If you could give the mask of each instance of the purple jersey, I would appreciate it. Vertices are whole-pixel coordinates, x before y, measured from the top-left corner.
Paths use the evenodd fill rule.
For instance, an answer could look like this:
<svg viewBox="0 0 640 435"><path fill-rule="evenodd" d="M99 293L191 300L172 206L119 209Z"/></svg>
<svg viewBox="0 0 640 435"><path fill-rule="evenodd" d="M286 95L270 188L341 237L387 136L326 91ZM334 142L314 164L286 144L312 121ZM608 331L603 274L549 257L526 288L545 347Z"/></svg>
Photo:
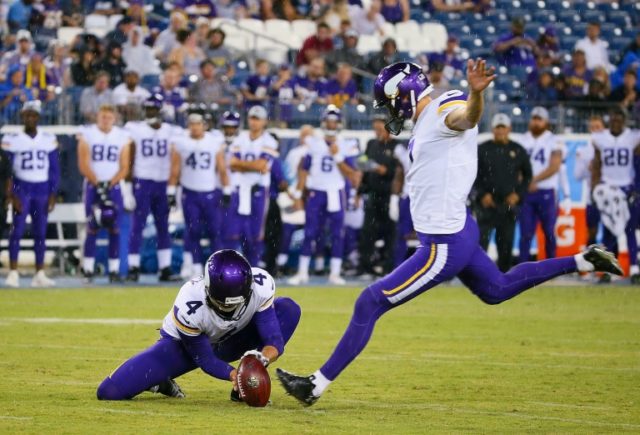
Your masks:
<svg viewBox="0 0 640 435"><path fill-rule="evenodd" d="M529 66L536 67L535 57L531 48L527 46L516 47L518 46L512 46L507 50L499 54L498 53L498 58L501 63L509 66ZM520 36L510 33L509 33L502 36L495 41L494 46L511 40ZM527 38L526 36L522 35L521 38Z"/></svg>
<svg viewBox="0 0 640 435"><path fill-rule="evenodd" d="M262 98L268 95L270 87L272 80L270 76L261 76L256 74L249 77L246 82L242 85L242 89L247 91L259 98ZM247 107L251 107L256 105L261 103L257 101L252 101L246 100L245 103Z"/></svg>
<svg viewBox="0 0 640 435"><path fill-rule="evenodd" d="M568 66L562 71L567 85L566 92L568 97L581 97L587 94L588 84L592 77L592 71L587 69L581 74L577 73L573 66Z"/></svg>
<svg viewBox="0 0 640 435"><path fill-rule="evenodd" d="M403 11L399 1L398 1L393 5L388 5L383 3L380 13L384 17L385 21L389 22L394 24L403 21Z"/></svg>
<svg viewBox="0 0 640 435"><path fill-rule="evenodd" d="M319 97L323 97L327 95L327 91L328 81L323 77L316 79L312 79L308 77L301 77L299 76L294 79L294 88L295 92L299 98L312 100L312 101Z"/></svg>
<svg viewBox="0 0 640 435"><path fill-rule="evenodd" d="M163 111L165 120L171 122L176 120L176 114L185 103L187 94L187 89L181 86L177 86L172 89L166 89L160 86L157 86L152 89L152 94L161 94L164 99Z"/></svg>
<svg viewBox="0 0 640 435"><path fill-rule="evenodd" d="M174 5L176 8L184 10L190 18L198 17L202 16L210 18L213 18L217 16L216 8L214 2L210 0L177 0Z"/></svg>
<svg viewBox="0 0 640 435"><path fill-rule="evenodd" d="M357 88L356 84L353 79L349 80L345 85L341 85L335 78L328 83L326 87L326 91L329 97L329 103L335 105L340 108L351 99L356 98Z"/></svg>

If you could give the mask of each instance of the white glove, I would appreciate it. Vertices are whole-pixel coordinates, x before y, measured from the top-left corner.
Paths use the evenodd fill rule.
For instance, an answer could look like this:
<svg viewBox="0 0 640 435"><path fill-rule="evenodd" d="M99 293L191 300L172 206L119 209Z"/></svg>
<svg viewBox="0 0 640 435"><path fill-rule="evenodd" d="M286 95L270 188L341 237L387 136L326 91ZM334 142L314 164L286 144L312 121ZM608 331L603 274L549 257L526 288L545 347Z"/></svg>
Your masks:
<svg viewBox="0 0 640 435"><path fill-rule="evenodd" d="M135 198L133 194L133 190L132 183L128 182L121 182L120 184L122 195L123 200L124 208L129 211L133 211L136 207L136 202Z"/></svg>
<svg viewBox="0 0 640 435"><path fill-rule="evenodd" d="M389 211L389 216L392 221L397 222L399 218L399 196L395 194L394 194L390 196Z"/></svg>
<svg viewBox="0 0 640 435"><path fill-rule="evenodd" d="M572 202L570 198L569 197L565 197L561 202L560 207L563 213L563 214L568 215L571 213L572 207Z"/></svg>
<svg viewBox="0 0 640 435"><path fill-rule="evenodd" d="M246 352L245 352L241 359L247 356L253 356L257 358L265 367L269 365L269 359L263 355L260 351L256 350L250 350Z"/></svg>

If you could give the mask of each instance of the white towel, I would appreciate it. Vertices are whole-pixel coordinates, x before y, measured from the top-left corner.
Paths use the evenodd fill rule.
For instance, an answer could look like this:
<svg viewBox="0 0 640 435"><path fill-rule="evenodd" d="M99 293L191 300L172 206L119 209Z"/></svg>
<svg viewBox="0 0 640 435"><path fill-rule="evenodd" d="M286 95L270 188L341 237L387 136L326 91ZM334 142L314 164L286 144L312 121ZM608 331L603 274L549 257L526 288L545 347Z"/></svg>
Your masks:
<svg viewBox="0 0 640 435"><path fill-rule="evenodd" d="M238 213L241 215L247 216L251 215L252 189L252 185L239 185L239 200Z"/></svg>
<svg viewBox="0 0 640 435"><path fill-rule="evenodd" d="M327 193L327 211L332 212L339 212L341 209L341 190L329 190L325 193Z"/></svg>
<svg viewBox="0 0 640 435"><path fill-rule="evenodd" d="M601 214L603 224L617 237L621 236L624 233L626 225L630 217L629 209L626 194L620 188L604 184L600 184L594 188L593 197L596 206Z"/></svg>

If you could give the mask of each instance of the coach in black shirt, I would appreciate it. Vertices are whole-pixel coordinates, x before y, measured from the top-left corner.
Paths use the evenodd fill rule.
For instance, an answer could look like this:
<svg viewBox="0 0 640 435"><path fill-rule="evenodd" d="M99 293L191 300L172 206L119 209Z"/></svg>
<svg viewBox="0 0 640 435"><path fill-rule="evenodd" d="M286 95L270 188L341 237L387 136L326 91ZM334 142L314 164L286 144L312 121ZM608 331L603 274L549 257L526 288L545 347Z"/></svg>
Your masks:
<svg viewBox="0 0 640 435"><path fill-rule="evenodd" d="M9 185L9 181L12 175L12 166L7 152L0 149L0 239L5 238L5 232L8 226L7 220L8 195L11 190L11 186Z"/></svg>
<svg viewBox="0 0 640 435"><path fill-rule="evenodd" d="M496 242L498 253L498 266L500 270L507 271L512 265L512 251L515 227L519 206L523 200L532 177L532 171L529 158L524 148L520 145L510 140L511 122L509 117L504 114L496 114L491 123L494 139L481 144L478 149L478 173L474 188L476 196L475 203L475 211L480 231L480 245L486 250L489 243L489 238L492 230L496 229Z"/></svg>

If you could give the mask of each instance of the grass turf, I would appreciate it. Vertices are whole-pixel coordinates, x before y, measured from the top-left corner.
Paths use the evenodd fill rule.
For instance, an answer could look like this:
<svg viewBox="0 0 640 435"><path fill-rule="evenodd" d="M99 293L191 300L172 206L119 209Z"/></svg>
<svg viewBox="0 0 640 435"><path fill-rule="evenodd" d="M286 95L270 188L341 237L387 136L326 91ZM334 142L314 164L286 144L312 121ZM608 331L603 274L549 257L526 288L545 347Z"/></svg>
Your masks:
<svg viewBox="0 0 640 435"><path fill-rule="evenodd" d="M437 288L382 317L367 348L313 408L303 408L284 393L274 377L272 387L273 406L256 410L227 400L231 384L209 378L198 370L178 379L188 399L176 400L146 393L129 402L102 402L95 400L95 390L100 381L128 357L154 342L161 320L171 306L176 290L164 288L59 290L7 290L0 292L0 433L176 433L304 433L315 432L385 433L447 432L640 432L640 291L629 287L543 287L498 306L485 306L463 288L445 287ZM301 323L281 360L274 364L295 372L310 373L328 357L347 324L358 289L280 289L279 294L293 297L304 309ZM110 323L101 319L125 319Z"/></svg>

